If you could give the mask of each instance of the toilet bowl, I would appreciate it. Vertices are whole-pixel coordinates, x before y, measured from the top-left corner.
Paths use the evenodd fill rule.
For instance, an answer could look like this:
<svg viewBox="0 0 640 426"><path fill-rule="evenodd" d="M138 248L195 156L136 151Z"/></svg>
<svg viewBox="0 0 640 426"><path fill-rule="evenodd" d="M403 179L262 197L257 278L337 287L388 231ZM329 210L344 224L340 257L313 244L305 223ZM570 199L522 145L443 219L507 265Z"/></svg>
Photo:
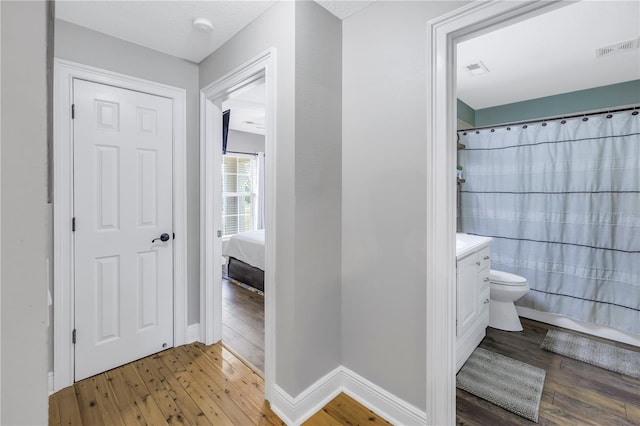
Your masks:
<svg viewBox="0 0 640 426"><path fill-rule="evenodd" d="M508 331L522 331L523 329L515 307L514 302L526 294L529 290L529 286L527 280L523 277L502 271L490 270L489 281L490 279L490 313L489 326L498 329Z"/></svg>

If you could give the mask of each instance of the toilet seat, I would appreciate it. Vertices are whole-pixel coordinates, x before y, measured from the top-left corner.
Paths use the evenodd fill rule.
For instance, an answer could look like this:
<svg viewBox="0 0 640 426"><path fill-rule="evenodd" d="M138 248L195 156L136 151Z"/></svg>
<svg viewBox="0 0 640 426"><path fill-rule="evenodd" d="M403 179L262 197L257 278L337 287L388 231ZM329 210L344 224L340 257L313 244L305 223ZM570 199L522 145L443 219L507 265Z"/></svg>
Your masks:
<svg viewBox="0 0 640 426"><path fill-rule="evenodd" d="M491 284L496 285L518 287L527 285L527 281L524 277L510 273L491 269L489 275L489 279Z"/></svg>

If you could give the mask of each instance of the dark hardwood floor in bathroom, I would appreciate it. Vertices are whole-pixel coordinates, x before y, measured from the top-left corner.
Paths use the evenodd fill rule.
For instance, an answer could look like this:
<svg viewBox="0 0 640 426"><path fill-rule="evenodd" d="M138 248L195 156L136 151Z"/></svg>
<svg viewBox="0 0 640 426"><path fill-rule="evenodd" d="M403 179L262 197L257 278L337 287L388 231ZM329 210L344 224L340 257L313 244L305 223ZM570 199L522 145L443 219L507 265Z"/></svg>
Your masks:
<svg viewBox="0 0 640 426"><path fill-rule="evenodd" d="M541 349L540 345L548 330L556 327L522 318L523 332L508 332L487 328L487 335L479 346L547 370L539 414L539 425L640 425L640 379L606 370ZM457 388L457 425L522 425L535 424ZM615 342L620 347L640 352L639 348ZM604 339L587 336L598 340L613 343Z"/></svg>

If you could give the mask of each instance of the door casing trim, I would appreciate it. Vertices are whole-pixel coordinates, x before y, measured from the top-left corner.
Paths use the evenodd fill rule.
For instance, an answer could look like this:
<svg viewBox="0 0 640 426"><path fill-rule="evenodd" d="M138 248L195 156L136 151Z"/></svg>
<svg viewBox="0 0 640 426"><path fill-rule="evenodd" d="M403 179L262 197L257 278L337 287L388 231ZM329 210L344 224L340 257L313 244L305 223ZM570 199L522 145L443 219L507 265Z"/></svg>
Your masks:
<svg viewBox="0 0 640 426"><path fill-rule="evenodd" d="M216 237L216 231L221 228L220 212L222 208L221 194L222 132L222 100L235 91L250 87L263 79L266 87L265 124L265 278L265 364L264 369L265 399L271 401L275 380L276 350L275 346L276 324L276 296L275 288L276 266L276 177L277 173L276 124L276 48L270 48L201 89L200 98L200 179L201 220L200 227L200 260L201 264L200 321L201 341L208 345L220 341L222 337L222 291L220 261L222 254L220 239Z"/></svg>
<svg viewBox="0 0 640 426"><path fill-rule="evenodd" d="M456 419L456 389L455 385L456 363L456 328L455 324L456 300L456 260L455 253L456 211L455 180L450 178L455 168L456 102L456 49L457 43L571 3L564 0L542 0L522 1L494 0L481 2L472 2L462 7L429 21L426 26L426 73L427 101L426 132L427 156L426 160L427 178L427 217L426 260L427 273L426 288L426 339L427 343L426 360L426 402L427 424L454 424Z"/></svg>
<svg viewBox="0 0 640 426"><path fill-rule="evenodd" d="M172 99L173 107L173 231L177 235L173 242L173 312L174 346L185 344L187 336L187 270L186 266L187 234L186 135L186 90L77 63L56 58L54 62L54 101L53 186L53 284L54 294L53 339L54 353L53 359L54 381L53 391L57 391L74 383L74 366L75 360L72 339L72 331L74 327L74 266L73 252L74 248L71 221L73 214L73 131L71 115L71 106L73 98L73 79L80 79L164 97Z"/></svg>

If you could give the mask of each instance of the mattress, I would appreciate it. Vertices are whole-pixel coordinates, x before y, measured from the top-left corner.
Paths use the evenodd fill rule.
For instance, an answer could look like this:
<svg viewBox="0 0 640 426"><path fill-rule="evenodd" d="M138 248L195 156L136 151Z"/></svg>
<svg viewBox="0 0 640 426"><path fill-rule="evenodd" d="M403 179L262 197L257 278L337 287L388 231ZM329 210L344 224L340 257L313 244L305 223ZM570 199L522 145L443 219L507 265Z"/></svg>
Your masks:
<svg viewBox="0 0 640 426"><path fill-rule="evenodd" d="M254 267L264 271L265 267L265 252L264 248L265 234L264 229L260 230L248 231L236 234L232 236L227 240L222 242L222 255L228 257L232 257Z"/></svg>

